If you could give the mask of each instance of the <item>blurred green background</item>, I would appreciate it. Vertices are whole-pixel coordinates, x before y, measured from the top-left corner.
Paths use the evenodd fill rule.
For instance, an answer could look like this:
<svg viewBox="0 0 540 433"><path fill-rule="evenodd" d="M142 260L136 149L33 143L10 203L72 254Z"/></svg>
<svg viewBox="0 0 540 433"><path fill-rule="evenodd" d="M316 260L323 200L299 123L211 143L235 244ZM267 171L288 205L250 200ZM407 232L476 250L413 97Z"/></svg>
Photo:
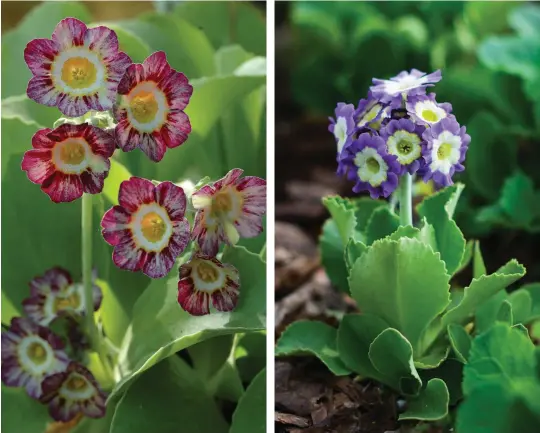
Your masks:
<svg viewBox="0 0 540 433"><path fill-rule="evenodd" d="M540 4L533 2L312 2L276 3L277 88L277 123L287 124L289 133L279 137L276 145L278 154L285 158L285 149L309 136L311 142L304 147L320 153L317 164L335 170L335 152L333 139L326 129L328 116L332 116L337 102L356 103L366 96L372 77L388 78L413 67L426 72L442 69L443 80L430 90L437 94L437 102L451 102L459 124L465 125L472 139L465 164L467 170L455 179L466 184L458 212L458 223L467 237L481 238L485 248L492 251L492 264L502 264L507 256L516 256L526 264L531 278L540 278L540 266L534 266L540 230L540 64ZM297 167L297 172L278 167L277 179L280 175L290 180L299 175L299 164L309 164L309 157L305 156L303 162L287 159Z"/></svg>

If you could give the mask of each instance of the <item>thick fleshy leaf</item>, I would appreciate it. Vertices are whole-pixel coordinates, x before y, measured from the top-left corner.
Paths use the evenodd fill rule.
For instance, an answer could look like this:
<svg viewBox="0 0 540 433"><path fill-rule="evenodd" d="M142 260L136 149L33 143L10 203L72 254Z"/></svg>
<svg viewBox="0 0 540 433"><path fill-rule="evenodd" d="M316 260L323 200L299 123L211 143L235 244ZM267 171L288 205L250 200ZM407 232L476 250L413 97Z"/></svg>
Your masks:
<svg viewBox="0 0 540 433"><path fill-rule="evenodd" d="M435 421L443 418L448 414L449 394L448 389L444 381L436 378L429 381L424 389L421 390L418 396L407 400L407 410L399 416L399 420L406 420L411 419L427 421Z"/></svg>
<svg viewBox="0 0 540 433"><path fill-rule="evenodd" d="M448 325L448 334L450 342L456 356L461 362L466 363L468 358L469 353L472 341L471 337L461 325L453 324Z"/></svg>
<svg viewBox="0 0 540 433"><path fill-rule="evenodd" d="M212 432L219 433L227 433L228 426L214 400L206 391L205 384L198 375L185 361L178 357L172 357L156 365L137 378L118 402L111 428L109 433L145 433L153 431L175 431L181 426L182 431L188 433Z"/></svg>
<svg viewBox="0 0 540 433"><path fill-rule="evenodd" d="M253 380L248 387L245 393L240 400L232 418L230 433L266 433L266 369L263 369Z"/></svg>
<svg viewBox="0 0 540 433"><path fill-rule="evenodd" d="M337 329L318 321L297 321L290 325L283 333L277 343L275 351L275 355L286 355L310 353L316 356L336 375L346 375L350 374L350 370L346 368L339 356L337 348Z"/></svg>
<svg viewBox="0 0 540 433"><path fill-rule="evenodd" d="M446 268L449 275L453 275L460 265L465 251L465 240L459 228L452 218L457 201L463 189L463 185L459 184L447 188L430 197L426 198L417 208L418 212L422 217L426 218L427 222L433 226L435 231L436 245L432 245L435 251L440 252L442 258L446 264Z"/></svg>
<svg viewBox="0 0 540 433"><path fill-rule="evenodd" d="M139 298L133 310L133 320L125 336L119 356L119 366L124 376L113 391L112 396L117 395L137 376L155 364L181 350L199 342L217 336L265 329L265 291L266 287L265 264L258 255L251 253L242 247L232 247L227 249L222 258L222 262L230 264L238 269L240 277L240 292L238 304L234 311L227 313L214 312L203 317L192 316L181 308L177 302L178 280L178 269L176 265L166 278L159 280L154 280Z"/></svg>
<svg viewBox="0 0 540 433"><path fill-rule="evenodd" d="M366 244L370 245L375 241L390 235L400 227L399 217L387 207L380 207L375 210L368 221L365 231L366 240Z"/></svg>
<svg viewBox="0 0 540 433"><path fill-rule="evenodd" d="M1 430L7 433L13 433L21 431L21 425L25 428L24 433L43 433L46 429L47 425L51 420L46 406L41 404L37 400L30 399L23 388L10 388L6 387L2 384L1 390L2 398L2 407Z"/></svg>
<svg viewBox="0 0 540 433"><path fill-rule="evenodd" d="M451 323L465 324L467 320L476 310L481 305L491 297L525 275L525 268L515 260L511 260L497 271L490 275L484 275L479 278L475 278L465 290L463 298L457 306L445 313L442 320L445 326Z"/></svg>
<svg viewBox="0 0 540 433"><path fill-rule="evenodd" d="M423 351L419 346L424 329L443 311L449 302L448 285L449 277L446 273L444 264L430 247L415 239L401 238L396 241L386 239L375 242L355 263L349 277L349 283L352 295L362 312L378 316L403 334L414 348L415 357L421 357Z"/></svg>
<svg viewBox="0 0 540 433"><path fill-rule="evenodd" d="M321 258L322 264L332 284L340 290L346 292L348 291L348 273L344 257L344 245L337 228L335 221L331 218L324 223L319 241Z"/></svg>

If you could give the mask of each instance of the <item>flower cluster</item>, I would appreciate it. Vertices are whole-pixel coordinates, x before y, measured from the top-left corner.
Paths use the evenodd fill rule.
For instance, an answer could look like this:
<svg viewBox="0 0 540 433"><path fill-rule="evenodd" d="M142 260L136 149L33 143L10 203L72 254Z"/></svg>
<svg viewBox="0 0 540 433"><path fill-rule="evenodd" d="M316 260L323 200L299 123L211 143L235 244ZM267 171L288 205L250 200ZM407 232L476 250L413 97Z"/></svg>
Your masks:
<svg viewBox="0 0 540 433"><path fill-rule="evenodd" d="M73 360L68 351L77 352L83 340L70 338L72 331L78 328L85 311L85 301L82 284L73 282L71 276L66 270L59 268L52 268L42 276L34 278L30 283L30 297L23 301L23 307L26 317L16 317L12 319L9 328L1 333L2 382L7 386L16 387L24 387L30 397L48 405L51 416L58 421L69 421L80 413L96 419L105 415L105 395L98 385L91 372L81 364ZM50 329L51 324L65 318L68 325L67 334L63 338ZM97 310L101 303L102 295L98 285L93 285L93 309ZM69 342L67 346L65 340Z"/></svg>
<svg viewBox="0 0 540 433"><path fill-rule="evenodd" d="M209 298L217 311L232 311L237 304L239 284L238 272L229 265L223 264L216 259L220 243L233 245L242 237L254 237L262 233L262 217L266 208L266 182L258 177L248 176L240 179L243 170L233 169L222 179L202 187L191 196L192 204L196 212L192 232L186 216L187 198L182 188L170 182L154 183L145 179L134 177L121 183L118 204L105 213L101 223L103 238L114 247L113 261L120 268L131 271L140 271L152 278L162 278L170 272L177 258L186 248L191 239L197 243L196 251L190 261L180 268L178 303L190 314L199 315L209 314Z"/></svg>
<svg viewBox="0 0 540 433"><path fill-rule="evenodd" d="M348 179L355 182L353 192L368 191L372 198L387 197L396 190L400 177L406 173L415 174L427 182L431 180L438 186L447 186L452 184L453 173L465 170L463 164L470 139L464 126L460 126L452 112L452 106L448 103L440 103L435 100L435 93L426 94L426 89L443 79L440 71L429 74L413 69L409 72L404 71L389 80L373 79L373 84L366 99L361 99L355 109L353 104L338 103L335 113L335 119L330 118L329 130L335 137L337 145L338 175L346 175Z"/></svg>
<svg viewBox="0 0 540 433"><path fill-rule="evenodd" d="M31 181L41 186L54 202L69 202L81 197L83 193L96 194L101 192L110 168L110 159L117 147L126 152L139 148L153 161L160 162L167 149L179 146L186 141L191 130L189 119L184 111L191 97L193 89L185 75L171 68L163 52L152 53L142 64L133 64L128 56L119 50L118 40L114 31L105 27L88 28L84 23L74 18L66 18L57 25L50 39L35 39L28 44L24 53L24 58L33 76L28 85L27 94L34 101L49 106L55 106L70 119L63 119L63 124L52 130L47 128L36 132L32 140L33 149L25 153L22 166ZM95 125L94 119L84 115L97 112L115 120L104 130Z"/></svg>

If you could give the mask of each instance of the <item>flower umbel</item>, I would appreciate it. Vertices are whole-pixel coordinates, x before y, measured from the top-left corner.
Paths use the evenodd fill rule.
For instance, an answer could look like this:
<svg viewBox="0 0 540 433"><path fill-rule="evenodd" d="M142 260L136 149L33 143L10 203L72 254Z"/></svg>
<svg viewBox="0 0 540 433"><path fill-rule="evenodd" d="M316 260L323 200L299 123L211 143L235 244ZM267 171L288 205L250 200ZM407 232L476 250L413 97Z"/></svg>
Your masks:
<svg viewBox="0 0 540 433"><path fill-rule="evenodd" d="M36 324L25 318L13 318L10 325L9 329L1 333L1 343L2 349L1 353L2 365L1 377L4 384L13 387L24 387L31 398L38 399L41 395L41 381L47 375L63 371L70 362L64 350L64 344L61 339L48 329Z"/></svg>
<svg viewBox="0 0 540 433"><path fill-rule="evenodd" d="M59 421L66 422L74 418L79 412L91 418L102 418L105 414L105 408L106 396L100 388L97 382L89 370L80 364L72 361L67 367L66 371L50 375L43 380L41 402L49 405L49 412L53 419Z"/></svg>
<svg viewBox="0 0 540 433"><path fill-rule="evenodd" d="M110 169L110 159L115 149L115 142L113 137L97 127L86 124L76 125L64 124L53 130L47 129L40 129L32 138L33 149L26 152L22 162L22 169L26 171L28 177L33 183L40 184L43 191L55 202L70 202L81 197L83 193L96 194L102 191L105 179Z"/></svg>
<svg viewBox="0 0 540 433"><path fill-rule="evenodd" d="M412 174L425 164L422 155L422 151L423 141L422 134L426 128L421 125L415 125L411 120L403 118L398 120L392 120L384 127L380 131L381 136L385 141L389 154L396 156L402 168L400 174L406 171Z"/></svg>
<svg viewBox="0 0 540 433"><path fill-rule="evenodd" d="M180 279L178 283L178 301L182 308L189 313L196 316L205 315L210 313L209 300L218 311L226 312L233 310L238 302L239 290L240 285L238 271L231 265L222 263L215 258L197 254L188 262L180 267Z"/></svg>
<svg viewBox="0 0 540 433"><path fill-rule="evenodd" d="M28 85L27 93L30 98L41 104L58 107L61 112L70 117L78 117L90 110L104 111L112 109L116 96L118 84L131 60L125 53L118 51L118 40L114 31L103 26L89 28L82 22L74 18L66 18L57 25L52 35L52 39L34 39L25 47L24 58L33 75Z"/></svg>
<svg viewBox="0 0 540 433"><path fill-rule="evenodd" d="M201 188L192 195L193 207L198 210L195 219L192 235L192 239L196 241L204 254L213 257L218 253L219 243L234 244L242 237L248 238L258 236L262 231L262 216L266 211L266 180L252 176L240 178L244 170L238 169L232 169L221 179L212 184L206 185Z"/></svg>
<svg viewBox="0 0 540 433"><path fill-rule="evenodd" d="M120 82L118 92L121 96L119 104L114 106L114 114L118 123L115 132L119 147L127 152L139 147L151 160L157 162L162 159L167 149L179 146L187 140L191 127L188 116L183 111L189 102L193 89L185 75L172 69L169 65L164 52L160 51L151 55L141 64L134 64L128 67L126 73Z"/></svg>
<svg viewBox="0 0 540 433"><path fill-rule="evenodd" d="M101 222L103 238L114 247L113 262L120 268L131 271L140 271L152 278L162 278L171 270L178 255L186 248L190 234L189 223L184 216L186 205L186 198L183 189L170 182L163 182L156 186L151 181L137 177L133 177L121 184L119 194L119 205L113 207L106 212Z"/></svg>

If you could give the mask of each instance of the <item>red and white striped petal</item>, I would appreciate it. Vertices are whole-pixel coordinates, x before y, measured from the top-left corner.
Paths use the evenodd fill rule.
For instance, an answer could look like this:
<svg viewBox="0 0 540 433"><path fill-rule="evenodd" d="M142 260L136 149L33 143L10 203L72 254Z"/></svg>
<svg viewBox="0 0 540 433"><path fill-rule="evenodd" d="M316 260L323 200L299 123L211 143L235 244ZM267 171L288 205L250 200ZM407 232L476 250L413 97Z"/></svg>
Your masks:
<svg viewBox="0 0 540 433"><path fill-rule="evenodd" d="M116 146L114 138L109 134L98 128L87 124L78 125L64 124L54 130L45 129L37 132L32 139L33 150L27 151L23 157L22 168L33 183L40 184L43 191L47 193L54 202L67 202L72 201L82 196L83 192L94 194L101 192L110 167L109 159L112 155Z"/></svg>
<svg viewBox="0 0 540 433"><path fill-rule="evenodd" d="M227 242L227 239L223 230L223 227L214 220L208 221L211 217L208 216L209 211L203 209L196 212L193 228L191 235L192 240L196 241L203 254L211 257L215 257L219 250L219 246L220 242Z"/></svg>
<svg viewBox="0 0 540 433"><path fill-rule="evenodd" d="M201 255L195 255L191 260L180 268L180 279L178 285L178 301L182 308L189 313L196 316L210 314L209 301L210 299L215 309L224 312L232 311L237 305L239 293L239 276L238 272L232 265L224 264L215 258Z"/></svg>
<svg viewBox="0 0 540 433"><path fill-rule="evenodd" d="M71 420L79 413L92 418L102 418L105 414L105 410L106 396L89 370L80 364L71 361L66 371L49 376L44 379L42 385L42 393L41 402L49 405L49 414L57 421L66 422Z"/></svg>
<svg viewBox="0 0 540 433"><path fill-rule="evenodd" d="M186 198L183 189L169 182L162 183L157 186L145 179L133 177L121 184L119 196L120 205L112 208L106 212L101 223L103 238L110 244L114 246L113 259L114 263L121 268L132 271L141 271L152 278L160 278L168 274L174 265L175 260L187 246L190 236L189 223L185 217Z"/></svg>
<svg viewBox="0 0 540 433"><path fill-rule="evenodd" d="M34 76L30 81L27 91L29 97L39 103L50 106L57 106L61 112L70 117L78 117L90 110L104 111L112 108L115 98L115 93L122 75L131 62L127 55L118 51L118 41L115 32L103 26L90 29L82 22L74 18L66 18L57 25L52 35L52 40L38 39L31 41L27 46L24 53L25 60Z"/></svg>
<svg viewBox="0 0 540 433"><path fill-rule="evenodd" d="M118 92L121 97L120 103L114 107L114 116L117 121L116 134L120 149L131 151L137 146L156 163L162 159L167 149L177 147L186 141L191 128L188 116L182 111L187 105L192 93L192 88L184 74L177 72L171 68L167 61L165 53L156 51L141 64L132 65L128 67L118 86Z"/></svg>
<svg viewBox="0 0 540 433"><path fill-rule="evenodd" d="M2 381L5 385L15 387L25 387L28 394L33 398L38 399L41 394L41 381L47 375L61 371L65 369L69 361L67 356L63 350L64 344L61 339L46 328L38 325L25 318L13 318L9 330L2 331L2 368L1 375Z"/></svg>

